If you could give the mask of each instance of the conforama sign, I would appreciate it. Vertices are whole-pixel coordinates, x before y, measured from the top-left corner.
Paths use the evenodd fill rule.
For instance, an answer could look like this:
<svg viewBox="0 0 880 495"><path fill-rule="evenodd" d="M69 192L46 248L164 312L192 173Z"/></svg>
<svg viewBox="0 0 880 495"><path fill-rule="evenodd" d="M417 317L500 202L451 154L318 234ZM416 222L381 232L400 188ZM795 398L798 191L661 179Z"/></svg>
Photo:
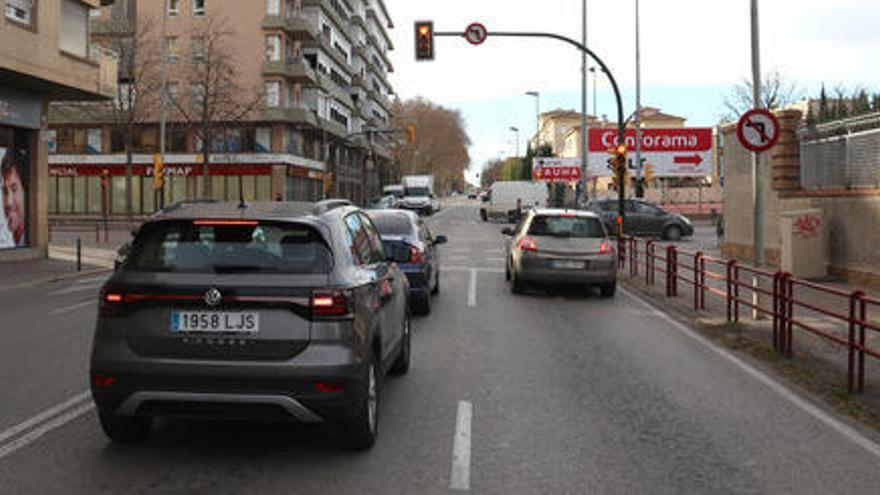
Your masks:
<svg viewBox="0 0 880 495"><path fill-rule="evenodd" d="M707 176L713 173L714 163L712 151L712 128L677 128L675 129L641 129L641 146L643 163L654 165L654 176ZM591 170L605 165L608 157L608 150L618 146L617 130L610 129L590 129L589 156ZM636 147L636 129L627 129L625 136L625 144L629 151L628 155L630 168L637 168L635 151Z"/></svg>

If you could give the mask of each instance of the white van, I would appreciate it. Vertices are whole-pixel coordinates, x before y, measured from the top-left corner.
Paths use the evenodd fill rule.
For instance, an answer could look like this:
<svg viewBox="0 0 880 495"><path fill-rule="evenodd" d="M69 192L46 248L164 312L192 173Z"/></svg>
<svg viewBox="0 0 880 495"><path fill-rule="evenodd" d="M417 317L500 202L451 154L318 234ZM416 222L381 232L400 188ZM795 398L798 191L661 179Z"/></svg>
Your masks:
<svg viewBox="0 0 880 495"><path fill-rule="evenodd" d="M534 208L547 207L549 196L547 184L542 182L520 181L500 181L494 183L483 199L484 204L481 210L481 216L484 221L491 219L501 219L513 222L517 221L522 211Z"/></svg>

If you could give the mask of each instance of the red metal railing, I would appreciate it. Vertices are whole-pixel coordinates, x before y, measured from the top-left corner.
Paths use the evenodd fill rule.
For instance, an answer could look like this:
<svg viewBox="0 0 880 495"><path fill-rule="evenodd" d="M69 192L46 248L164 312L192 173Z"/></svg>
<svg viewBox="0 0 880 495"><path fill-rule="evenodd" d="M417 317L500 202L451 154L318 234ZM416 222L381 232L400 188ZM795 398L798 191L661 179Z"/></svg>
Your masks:
<svg viewBox="0 0 880 495"><path fill-rule="evenodd" d="M849 291L797 278L786 272L759 269L730 260L708 256L701 252L687 252L674 245L662 246L652 239L626 237L618 240L620 269L634 278L639 277L643 267L645 285L656 286L657 273L664 277L666 297L679 297L679 286L690 286L694 309L698 311L706 310L707 295L715 297L724 303L727 322L738 322L743 309L750 310L756 317L772 319L772 346L782 356L792 357L795 328L847 348L848 389L851 393L864 391L866 356L880 359L880 349L871 348L868 342L868 332L880 332L880 321L872 320L868 316L880 310L880 298L873 298L859 290Z"/></svg>

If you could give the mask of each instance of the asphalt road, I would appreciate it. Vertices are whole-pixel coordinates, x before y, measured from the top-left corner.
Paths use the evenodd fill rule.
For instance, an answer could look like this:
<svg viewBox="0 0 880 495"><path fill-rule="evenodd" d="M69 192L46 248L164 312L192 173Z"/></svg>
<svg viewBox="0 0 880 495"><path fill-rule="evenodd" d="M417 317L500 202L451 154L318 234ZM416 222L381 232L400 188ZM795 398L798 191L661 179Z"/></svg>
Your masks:
<svg viewBox="0 0 880 495"><path fill-rule="evenodd" d="M430 315L416 321L411 372L403 378L388 378L381 406L380 437L375 449L363 454L336 449L323 431L272 425L164 422L145 446L112 446L101 432L86 391L86 369L99 279L83 279L0 293L0 488L0 493L213 493L445 493L462 490L484 493L872 493L880 483L880 447L867 434L707 342L623 290L611 301L586 293L512 294L503 279L500 225L479 222L475 202L452 205L430 220L435 234L446 234L451 241L443 250L442 288Z"/></svg>

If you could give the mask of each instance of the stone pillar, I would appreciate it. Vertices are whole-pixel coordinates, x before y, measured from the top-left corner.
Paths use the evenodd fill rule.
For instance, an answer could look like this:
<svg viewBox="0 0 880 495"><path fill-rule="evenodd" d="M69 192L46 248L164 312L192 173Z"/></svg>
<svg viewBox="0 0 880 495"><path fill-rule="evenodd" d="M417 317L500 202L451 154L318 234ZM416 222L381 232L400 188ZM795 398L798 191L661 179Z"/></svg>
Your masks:
<svg viewBox="0 0 880 495"><path fill-rule="evenodd" d="M780 140L770 151L770 167L772 175L772 187L774 191L787 192L800 190L800 172L799 141L795 133L802 123L802 112L798 110L782 110L774 112L780 123Z"/></svg>

